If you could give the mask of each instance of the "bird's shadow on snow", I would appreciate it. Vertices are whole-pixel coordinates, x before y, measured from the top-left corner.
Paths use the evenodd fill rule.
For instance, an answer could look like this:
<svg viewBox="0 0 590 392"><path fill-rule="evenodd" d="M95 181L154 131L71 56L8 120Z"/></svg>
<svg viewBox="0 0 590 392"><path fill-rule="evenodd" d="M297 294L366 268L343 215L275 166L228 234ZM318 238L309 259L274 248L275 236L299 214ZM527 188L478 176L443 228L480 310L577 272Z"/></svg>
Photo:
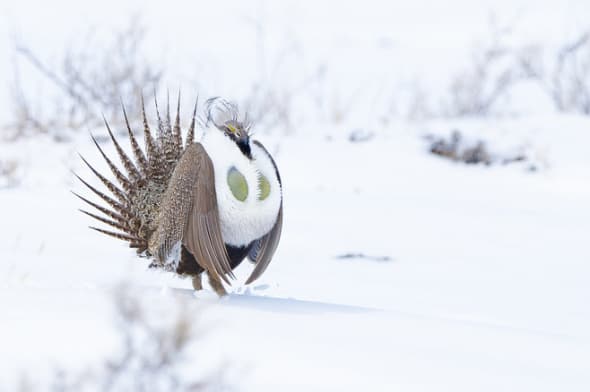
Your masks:
<svg viewBox="0 0 590 392"><path fill-rule="evenodd" d="M296 314L314 314L331 313L348 314L377 312L380 310L355 306L295 299L293 298L285 298L261 296L250 294L238 294L232 293L222 298L216 299L203 299L208 302L211 301L223 306L227 306L243 308L248 308L275 313ZM190 289L183 289L177 288L172 291L178 295L195 297L195 291ZM196 300L202 300L201 298Z"/></svg>
<svg viewBox="0 0 590 392"><path fill-rule="evenodd" d="M260 310L270 311L276 313L307 314L330 313L341 313L346 314L375 312L379 310L367 308L348 305L326 303L322 302L295 299L293 298L282 298L252 295L230 294L226 303L231 306L248 307L254 307Z"/></svg>

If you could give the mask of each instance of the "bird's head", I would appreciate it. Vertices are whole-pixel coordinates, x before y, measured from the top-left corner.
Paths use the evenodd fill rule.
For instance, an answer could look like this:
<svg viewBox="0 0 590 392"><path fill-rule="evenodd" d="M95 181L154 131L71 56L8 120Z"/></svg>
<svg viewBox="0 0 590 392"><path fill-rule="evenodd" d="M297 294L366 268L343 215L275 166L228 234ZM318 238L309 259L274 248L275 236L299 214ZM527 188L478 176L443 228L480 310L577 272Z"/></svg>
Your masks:
<svg viewBox="0 0 590 392"><path fill-rule="evenodd" d="M225 136L231 139L248 159L252 159L250 140L250 123L247 117L240 118L238 109L236 105L221 98L215 97L206 101L207 124L213 124L216 129L224 133Z"/></svg>

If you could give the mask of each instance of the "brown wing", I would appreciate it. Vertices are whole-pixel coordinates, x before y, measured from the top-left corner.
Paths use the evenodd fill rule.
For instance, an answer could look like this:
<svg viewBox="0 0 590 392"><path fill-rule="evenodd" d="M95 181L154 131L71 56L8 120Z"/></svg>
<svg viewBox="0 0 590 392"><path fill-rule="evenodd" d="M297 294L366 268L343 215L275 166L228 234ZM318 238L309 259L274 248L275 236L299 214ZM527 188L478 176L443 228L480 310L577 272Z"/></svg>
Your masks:
<svg viewBox="0 0 590 392"><path fill-rule="evenodd" d="M250 255L254 256L255 267L251 274L246 282L247 285L251 283L262 275L271 261L279 242L282 229L282 224L283 210L282 203L277 218L277 220L271 231L256 242L254 252Z"/></svg>
<svg viewBox="0 0 590 392"><path fill-rule="evenodd" d="M153 237L155 242L150 248L155 248L155 253L160 260L164 260L175 245L180 241L195 258L199 265L206 270L217 281L223 280L229 284L227 276L234 278L221 232L215 187L213 164L201 144L195 143L187 147L179 161L169 182L167 190L164 196L159 216L158 228Z"/></svg>
<svg viewBox="0 0 590 392"><path fill-rule="evenodd" d="M255 267L253 271L246 282L246 284L251 283L263 274L273 257L279 242L282 230L283 208L282 201L280 208L275 224L269 233L257 240L252 250L249 255L249 258L255 263ZM273 165L282 193L282 183L278 168L274 160L265 147L260 142L255 140L254 143L261 148L270 159Z"/></svg>

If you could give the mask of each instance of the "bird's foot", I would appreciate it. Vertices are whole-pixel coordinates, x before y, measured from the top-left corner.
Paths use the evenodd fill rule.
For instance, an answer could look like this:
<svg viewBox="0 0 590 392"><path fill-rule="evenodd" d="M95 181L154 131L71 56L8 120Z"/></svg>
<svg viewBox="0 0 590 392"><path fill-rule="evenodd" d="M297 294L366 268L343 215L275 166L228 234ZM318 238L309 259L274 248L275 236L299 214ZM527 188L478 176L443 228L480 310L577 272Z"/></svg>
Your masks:
<svg viewBox="0 0 590 392"><path fill-rule="evenodd" d="M209 283L210 285L217 294L219 297L223 297L227 295L227 292L221 282L216 280L209 275Z"/></svg>
<svg viewBox="0 0 590 392"><path fill-rule="evenodd" d="M192 280L192 285L194 289L194 290L198 291L202 290L202 281L200 273L199 275L194 276Z"/></svg>

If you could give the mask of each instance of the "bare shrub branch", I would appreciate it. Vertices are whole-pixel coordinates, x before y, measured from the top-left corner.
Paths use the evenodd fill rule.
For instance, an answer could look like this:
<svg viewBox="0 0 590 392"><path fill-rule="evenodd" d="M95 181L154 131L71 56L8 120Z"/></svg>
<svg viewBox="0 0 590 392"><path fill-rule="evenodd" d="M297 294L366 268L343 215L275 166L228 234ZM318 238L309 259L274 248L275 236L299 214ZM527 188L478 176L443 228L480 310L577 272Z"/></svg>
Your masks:
<svg viewBox="0 0 590 392"><path fill-rule="evenodd" d="M499 28L492 22L489 29L491 38L488 43L476 48L472 56L471 64L452 78L449 88L449 97L443 100L443 114L453 117L460 116L487 116L491 113L497 101L504 96L517 81L524 79L525 75L521 71L516 60L512 49L503 42L513 29L508 27Z"/></svg>
<svg viewBox="0 0 590 392"><path fill-rule="evenodd" d="M252 85L250 92L244 99L246 110L256 123L263 123L267 128L282 127L287 133L295 129L295 119L293 118L297 104L297 99L304 97L309 97L310 89L322 79L326 71L323 65L319 64L310 70L304 71L304 64L301 43L294 37L284 38L280 50L276 51L269 50L267 42L269 38L265 29L265 20L260 17L246 17L246 21L252 25L256 33L256 44L258 76ZM294 64L301 72L295 76L289 71ZM289 67L284 66L290 63Z"/></svg>
<svg viewBox="0 0 590 392"><path fill-rule="evenodd" d="M564 112L570 112L590 115L590 31L586 31L579 34L575 39L560 46L554 52L539 44L531 44L520 49L516 55L521 69L532 80L536 81L551 99L557 110Z"/></svg>
<svg viewBox="0 0 590 392"><path fill-rule="evenodd" d="M141 53L146 31L137 20L133 19L128 28L114 33L109 40L100 39L93 29L89 31L82 43L68 47L59 65L49 64L39 57L33 49L22 43L15 45L16 60L14 66L14 79L11 86L15 117L12 126L14 137L18 137L36 133L48 133L55 136L66 130L76 131L83 128L98 126L102 121L101 112L111 121L118 122L122 97L139 97L146 86L156 91L162 76L162 71L154 68ZM51 97L43 96L39 97L23 84L20 68L25 65L31 67L42 80L49 85ZM131 102L126 101L129 113L139 113L139 99ZM38 106L38 100L43 100L42 111Z"/></svg>
<svg viewBox="0 0 590 392"><path fill-rule="evenodd" d="M20 164L18 160L14 159L9 159L5 160L0 160L0 190L4 188L11 188L16 186L19 184L21 175L20 171Z"/></svg>
<svg viewBox="0 0 590 392"><path fill-rule="evenodd" d="M141 294L132 294L127 287L121 287L116 292L114 299L116 317L115 325L120 341L120 349L97 366L88 367L79 372L75 372L62 369L55 371L49 390L55 392L99 391L105 392L126 391L147 391L151 392L166 391L202 392L209 391L229 391L233 390L224 380L227 369L218 369L212 373L199 375L198 364L188 352L190 346L198 342L205 332L199 325L198 314L204 310L179 299L173 300L173 307L167 300L166 317L162 317L161 312L154 312L154 303L150 302L149 308L143 301ZM30 382L31 378L29 374L21 378L20 391L38 391L36 385Z"/></svg>
<svg viewBox="0 0 590 392"><path fill-rule="evenodd" d="M567 43L560 48L556 55L556 62L553 71L551 75L539 75L544 79L543 83L554 102L558 110L568 112L578 112L586 115L590 115L590 32L584 32L571 42Z"/></svg>

